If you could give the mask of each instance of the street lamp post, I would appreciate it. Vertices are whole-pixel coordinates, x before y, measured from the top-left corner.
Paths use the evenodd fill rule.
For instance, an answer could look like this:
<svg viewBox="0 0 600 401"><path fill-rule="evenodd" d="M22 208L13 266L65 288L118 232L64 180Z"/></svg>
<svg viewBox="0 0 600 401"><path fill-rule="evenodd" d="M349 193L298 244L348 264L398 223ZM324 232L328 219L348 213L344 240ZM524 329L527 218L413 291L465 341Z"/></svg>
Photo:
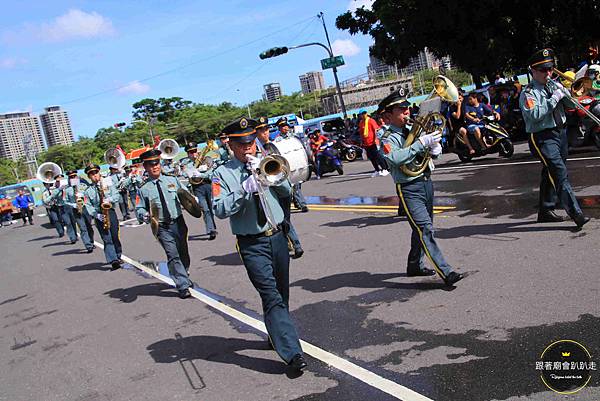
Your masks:
<svg viewBox="0 0 600 401"><path fill-rule="evenodd" d="M337 73L337 66L332 67L334 78L336 85L336 89L337 89L341 107L343 112L344 120L347 118L347 114L346 109L341 90ZM320 12L318 15L322 22L329 48L330 57L333 57L333 52L331 44L326 26L324 19L324 13Z"/></svg>

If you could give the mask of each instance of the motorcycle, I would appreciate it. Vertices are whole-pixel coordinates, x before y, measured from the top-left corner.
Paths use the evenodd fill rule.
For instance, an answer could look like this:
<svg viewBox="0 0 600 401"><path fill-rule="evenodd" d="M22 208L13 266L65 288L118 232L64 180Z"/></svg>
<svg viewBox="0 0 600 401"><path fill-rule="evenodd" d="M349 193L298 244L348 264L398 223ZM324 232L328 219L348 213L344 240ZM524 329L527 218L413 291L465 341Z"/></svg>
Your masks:
<svg viewBox="0 0 600 401"><path fill-rule="evenodd" d="M322 176L327 173L335 171L340 175L344 174L342 163L339 156L339 151L335 147L335 142L329 141L319 147L319 151L315 156L318 160L318 172L317 177ZM315 167L315 172L317 172L316 164Z"/></svg>
<svg viewBox="0 0 600 401"><path fill-rule="evenodd" d="M338 151L340 158L349 162L356 160L358 157L362 157L362 148L356 145L350 143L346 140L346 136L342 134L339 134L333 146Z"/></svg>
<svg viewBox="0 0 600 401"><path fill-rule="evenodd" d="M593 122L591 118L586 115L584 111L574 108L565 108L566 116L566 126L568 142L570 147L579 147L589 145L594 145L600 150L600 127ZM594 115L600 118L600 99L596 99L591 96L582 96L577 99L580 105L584 107Z"/></svg>
<svg viewBox="0 0 600 401"><path fill-rule="evenodd" d="M482 138L489 147L482 149L475 137L474 134L468 133L470 143L475 151L475 153L470 155L468 147L464 142L461 135L456 135L454 139L454 151L462 162L467 162L474 158L496 153L505 158L510 158L514 152L514 146L507 131L497 122L493 116L485 116L483 119L483 125L480 129Z"/></svg>

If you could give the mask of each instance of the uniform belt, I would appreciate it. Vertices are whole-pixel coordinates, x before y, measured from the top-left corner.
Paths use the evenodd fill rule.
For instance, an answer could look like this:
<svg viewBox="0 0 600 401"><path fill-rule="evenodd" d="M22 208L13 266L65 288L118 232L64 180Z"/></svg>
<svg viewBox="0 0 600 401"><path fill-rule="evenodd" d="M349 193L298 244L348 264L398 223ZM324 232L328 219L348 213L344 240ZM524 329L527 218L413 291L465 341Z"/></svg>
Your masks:
<svg viewBox="0 0 600 401"><path fill-rule="evenodd" d="M401 186L404 186L409 185L416 182L423 181L429 181L431 180L430 175L423 175L415 179L404 183L400 183Z"/></svg>
<svg viewBox="0 0 600 401"><path fill-rule="evenodd" d="M282 229L281 224L280 224L275 227L276 228L269 229L263 232L256 234L236 235L236 237L246 239L252 239L265 237L269 237L281 231Z"/></svg>

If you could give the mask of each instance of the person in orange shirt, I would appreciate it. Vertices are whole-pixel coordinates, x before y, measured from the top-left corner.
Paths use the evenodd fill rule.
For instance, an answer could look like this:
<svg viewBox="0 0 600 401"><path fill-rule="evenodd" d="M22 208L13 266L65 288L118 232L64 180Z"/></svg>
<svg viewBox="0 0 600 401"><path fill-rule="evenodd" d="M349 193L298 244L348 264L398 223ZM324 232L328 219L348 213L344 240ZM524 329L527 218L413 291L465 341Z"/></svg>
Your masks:
<svg viewBox="0 0 600 401"><path fill-rule="evenodd" d="M317 179L320 179L321 175L320 170L320 162L321 152L319 149L321 145L325 144L328 140L327 136L322 135L320 130L316 129L310 136L310 145L313 155L315 165L316 175Z"/></svg>
<svg viewBox="0 0 600 401"><path fill-rule="evenodd" d="M358 131L361 137L362 145L366 152L368 158L371 162L375 170L371 176L373 177L382 176L386 176L389 174L386 163L381 154L378 148L376 134L380 127L375 120L369 116L366 110L361 110L359 113L360 120L358 126Z"/></svg>

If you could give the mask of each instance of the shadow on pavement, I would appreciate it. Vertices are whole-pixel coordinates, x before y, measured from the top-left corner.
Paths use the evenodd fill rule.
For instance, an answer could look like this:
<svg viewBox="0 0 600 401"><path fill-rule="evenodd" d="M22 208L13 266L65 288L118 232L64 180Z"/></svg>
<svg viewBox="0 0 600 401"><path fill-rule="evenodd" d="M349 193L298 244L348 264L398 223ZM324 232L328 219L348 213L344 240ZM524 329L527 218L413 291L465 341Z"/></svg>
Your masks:
<svg viewBox="0 0 600 401"><path fill-rule="evenodd" d="M334 227L355 227L360 228L370 226L375 226L392 224L400 222L405 220L405 218L399 218L395 216L364 216L342 221L334 221L321 224L321 226ZM365 213L361 212L357 211L357 213Z"/></svg>
<svg viewBox="0 0 600 401"><path fill-rule="evenodd" d="M66 270L73 272L88 271L98 270L103 271L108 271L110 267L105 267L105 263L97 262L93 262L95 263L91 263L83 265L78 265L67 268Z"/></svg>
<svg viewBox="0 0 600 401"><path fill-rule="evenodd" d="M291 283L290 287L295 286L303 288L305 290L315 293L320 293L334 291L343 288L374 288L378 289L385 288L395 288L398 284L386 281L400 277L406 277L405 273L374 274L364 271L359 272L343 273L327 276L317 279L304 279Z"/></svg>
<svg viewBox="0 0 600 401"><path fill-rule="evenodd" d="M199 359L226 364L236 365L242 368L267 374L285 374L288 369L282 361L253 357L242 355L237 351L254 350L261 350L271 355L276 355L268 346L267 341L248 340L239 338L230 338L201 335L203 336L180 337L162 340L149 345L147 349L156 363L174 363L180 361L191 361Z"/></svg>
<svg viewBox="0 0 600 401"><path fill-rule="evenodd" d="M149 284L140 285L128 288L119 288L105 292L104 295L107 295L112 298L120 300L121 302L128 303L134 302L138 297L143 296L173 297L179 297L175 288L163 283L147 283Z"/></svg>
<svg viewBox="0 0 600 401"><path fill-rule="evenodd" d="M574 226L568 222L560 223L555 223L558 225L539 224L534 221L522 221L524 222L509 223L487 224L464 226L459 226L451 228L438 229L435 234L436 238L449 239L468 237L480 235L487 235L491 236L504 234L517 233L556 231L573 231ZM517 240L520 238L515 236L513 237L500 237L496 239L500 241Z"/></svg>
<svg viewBox="0 0 600 401"><path fill-rule="evenodd" d="M209 256L201 260L208 261L215 263L213 265L222 265L239 266L243 265L239 255L237 252L227 254L223 255L217 255Z"/></svg>
<svg viewBox="0 0 600 401"><path fill-rule="evenodd" d="M84 249L71 249L69 250L57 252L52 254L52 256L59 256L70 255L85 254L88 252Z"/></svg>
<svg viewBox="0 0 600 401"><path fill-rule="evenodd" d="M34 238L28 240L28 242L39 241L51 239L56 238L56 236L44 236L40 237Z"/></svg>
<svg viewBox="0 0 600 401"><path fill-rule="evenodd" d="M61 242L58 242L46 244L41 247L43 248L52 247L57 246L70 245L70 241L61 239Z"/></svg>

